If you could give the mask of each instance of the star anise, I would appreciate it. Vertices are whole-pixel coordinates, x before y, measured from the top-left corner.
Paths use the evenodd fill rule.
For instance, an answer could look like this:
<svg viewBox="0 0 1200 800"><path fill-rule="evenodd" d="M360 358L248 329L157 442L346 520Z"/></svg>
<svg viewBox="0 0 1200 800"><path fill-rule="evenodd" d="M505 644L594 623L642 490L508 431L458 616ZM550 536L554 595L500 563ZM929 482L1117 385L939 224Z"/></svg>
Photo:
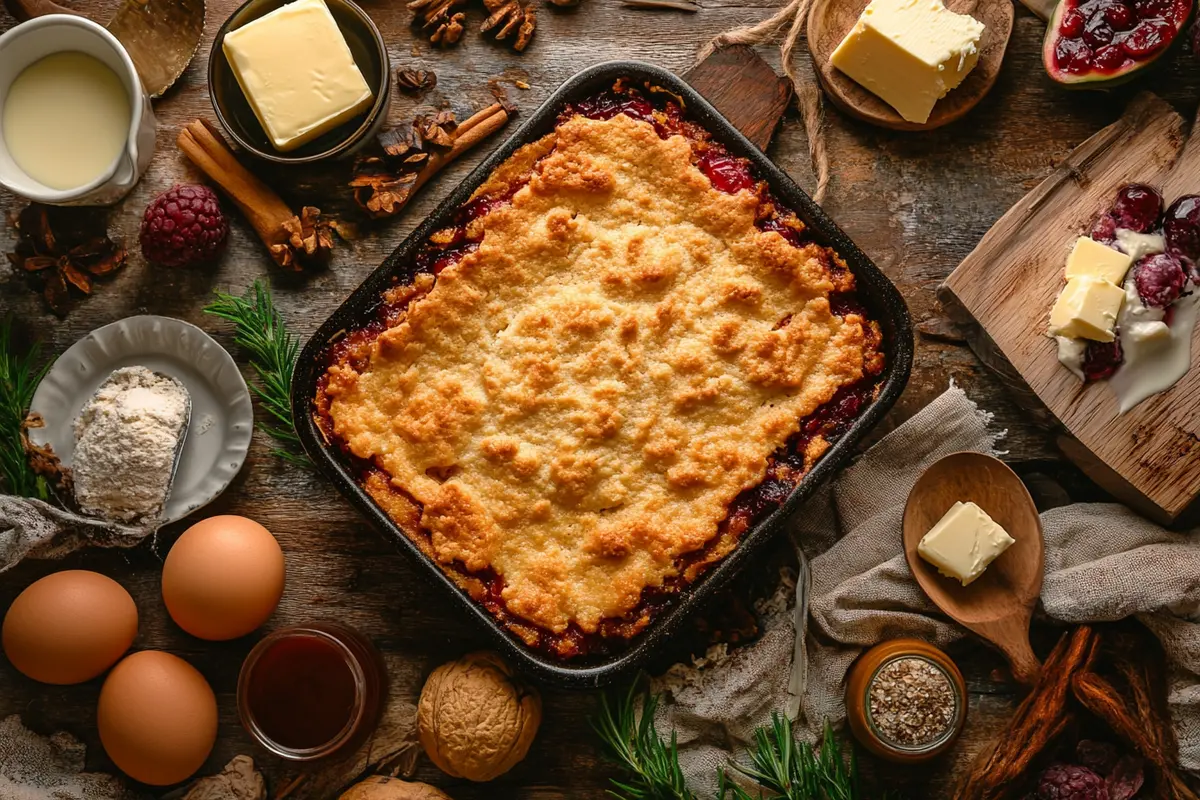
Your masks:
<svg viewBox="0 0 1200 800"><path fill-rule="evenodd" d="M50 207L34 203L21 210L12 221L18 232L18 240L14 252L5 254L12 265L26 274L32 286L42 294L49 308L60 317L69 312L76 294L91 295L95 278L102 278L113 274L125 264L126 251L108 237L103 217L92 209Z"/></svg>
<svg viewBox="0 0 1200 800"><path fill-rule="evenodd" d="M400 68L396 74L396 85L398 89L410 94L421 94L434 88L437 83L436 74L432 71Z"/></svg>

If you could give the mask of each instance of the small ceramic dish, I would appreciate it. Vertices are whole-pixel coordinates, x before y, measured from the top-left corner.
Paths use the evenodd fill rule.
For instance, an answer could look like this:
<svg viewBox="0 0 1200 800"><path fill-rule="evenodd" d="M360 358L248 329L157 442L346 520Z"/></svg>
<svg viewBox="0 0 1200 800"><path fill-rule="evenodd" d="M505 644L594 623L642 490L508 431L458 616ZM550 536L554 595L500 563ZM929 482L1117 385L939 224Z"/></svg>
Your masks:
<svg viewBox="0 0 1200 800"><path fill-rule="evenodd" d="M275 149L249 103L222 49L226 34L287 4L291 0L248 0L227 18L216 34L209 56L208 81L210 100L220 124L239 146L256 157L279 164L306 164L350 155L368 142L379 131L386 119L391 90L391 71L385 43L378 28L364 10L350 0L325 0L327 5L350 49L356 64L375 96L375 102L368 111L292 151L284 152Z"/></svg>
<svg viewBox="0 0 1200 800"><path fill-rule="evenodd" d="M71 466L74 447L74 421L83 406L116 368L140 365L180 380L189 392L191 401L191 418L164 513L164 524L179 520L217 498L240 471L248 451L253 428L253 411L247 386L229 353L199 328L181 320L158 316L134 316L104 326L83 337L59 357L38 387L31 402L31 412L41 415L46 426L29 430L30 439L38 446L50 445L64 466Z"/></svg>

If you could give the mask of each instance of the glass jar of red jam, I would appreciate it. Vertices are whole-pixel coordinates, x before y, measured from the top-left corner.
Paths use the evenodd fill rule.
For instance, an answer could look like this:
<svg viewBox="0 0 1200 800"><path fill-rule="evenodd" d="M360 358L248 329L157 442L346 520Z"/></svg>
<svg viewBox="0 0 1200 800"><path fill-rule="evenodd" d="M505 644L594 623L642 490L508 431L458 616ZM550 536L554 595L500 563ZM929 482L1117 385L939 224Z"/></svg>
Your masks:
<svg viewBox="0 0 1200 800"><path fill-rule="evenodd" d="M365 636L343 625L323 621L288 627L267 635L250 651L241 668L237 691L238 711L242 724L256 741L275 755L298 763L351 754L375 730L386 700L386 673L381 654Z"/></svg>

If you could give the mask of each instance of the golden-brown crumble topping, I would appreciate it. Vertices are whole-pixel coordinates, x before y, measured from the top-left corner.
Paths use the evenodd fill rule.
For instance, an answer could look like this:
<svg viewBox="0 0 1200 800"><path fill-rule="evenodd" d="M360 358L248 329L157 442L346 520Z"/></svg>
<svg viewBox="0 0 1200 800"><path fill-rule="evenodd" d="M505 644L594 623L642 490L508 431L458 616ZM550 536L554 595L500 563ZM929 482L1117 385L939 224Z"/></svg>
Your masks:
<svg viewBox="0 0 1200 800"><path fill-rule="evenodd" d="M391 486L416 499L434 558L473 571L491 569L503 580L502 599L510 612L549 631L562 632L572 623L590 634L606 618L623 616L637 607L643 592L678 573L678 558L713 541L734 497L763 480L769 458L798 428L800 420L864 375L865 324L857 314L833 315L828 297L836 288L826 249L814 244L795 247L778 234L754 226L759 200L753 192L722 193L692 163L691 143L682 135L661 139L650 124L619 114L606 122L574 117L559 125L550 149L543 140L530 179L510 201L470 224L485 231L479 247L417 291L401 320L371 343L363 358L334 363L325 389L333 431L355 456L371 461L391 477Z"/></svg>

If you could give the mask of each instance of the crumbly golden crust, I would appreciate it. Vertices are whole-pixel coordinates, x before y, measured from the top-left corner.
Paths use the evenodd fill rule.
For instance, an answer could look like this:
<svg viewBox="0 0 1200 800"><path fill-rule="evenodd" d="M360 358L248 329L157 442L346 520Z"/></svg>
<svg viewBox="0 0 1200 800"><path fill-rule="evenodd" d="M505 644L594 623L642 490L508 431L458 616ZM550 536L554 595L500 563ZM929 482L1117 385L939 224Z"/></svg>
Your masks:
<svg viewBox="0 0 1200 800"><path fill-rule="evenodd" d="M573 623L587 633L637 607L644 591L679 573L678 558L713 541L734 497L763 480L769 457L796 431L800 420L864 374L864 320L831 313L829 295L835 288L828 251L814 243L800 247L754 226L758 199L753 192L721 193L692 163L691 144L683 135L661 139L651 125L620 114L604 122L575 117L559 125L552 145L512 201L474 222L485 233L477 250L441 272L432 287L415 296L399 323L380 334L362 358L331 365L325 390L334 433L354 455L372 462L417 503L435 558L473 572L490 569L503 579L502 599L511 613L557 634Z"/></svg>

